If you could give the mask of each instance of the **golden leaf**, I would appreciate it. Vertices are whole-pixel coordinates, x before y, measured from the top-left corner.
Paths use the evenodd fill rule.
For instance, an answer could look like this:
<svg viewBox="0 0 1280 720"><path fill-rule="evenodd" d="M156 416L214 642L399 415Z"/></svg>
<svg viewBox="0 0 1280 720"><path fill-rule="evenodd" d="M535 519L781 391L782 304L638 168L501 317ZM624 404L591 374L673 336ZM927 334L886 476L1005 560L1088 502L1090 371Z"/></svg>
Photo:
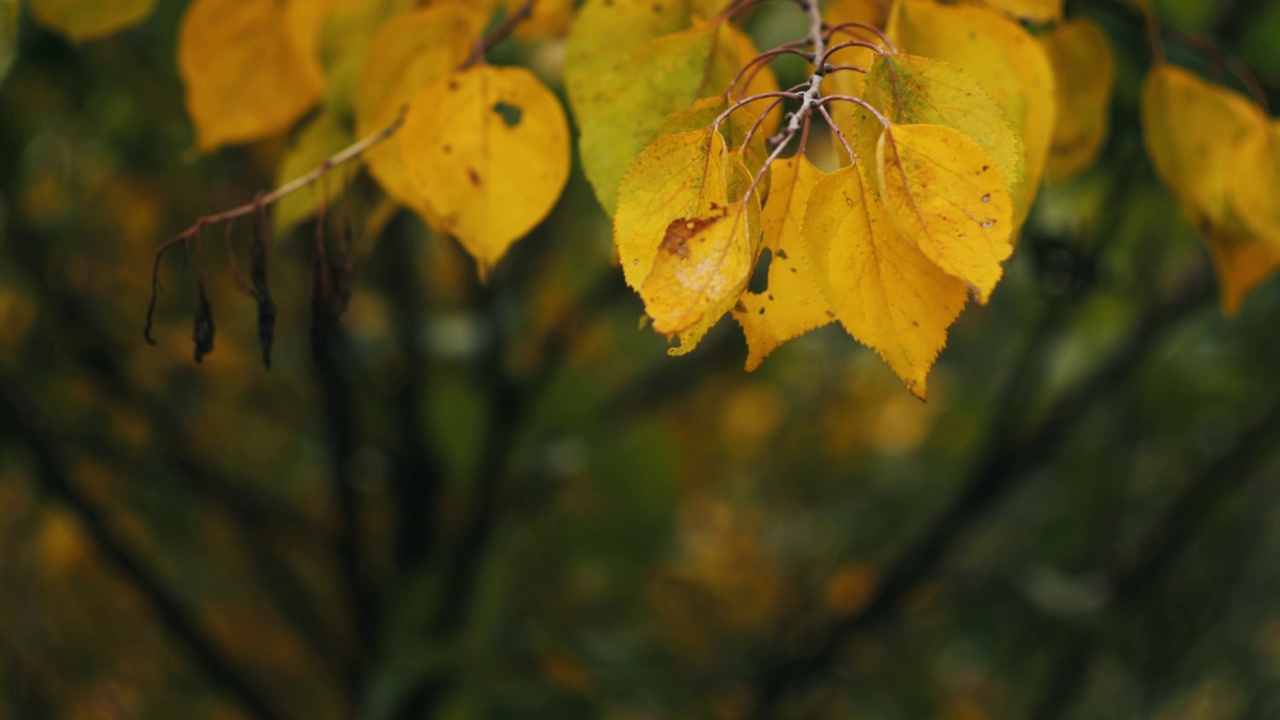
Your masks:
<svg viewBox="0 0 1280 720"><path fill-rule="evenodd" d="M543 220L557 201L569 176L570 156L568 124L558 98L525 68L485 66L458 72L423 88L414 100L398 137L402 158L426 204L439 219L445 232L457 238L476 259L482 276L503 256L511 244Z"/></svg>
<svg viewBox="0 0 1280 720"><path fill-rule="evenodd" d="M1038 38L1050 59L1055 73L1058 111L1046 172L1047 180L1052 183L1065 182L1092 163L1101 149L1108 131L1108 107L1115 78L1115 61L1111 47L1103 31L1092 21L1082 19L1066 22Z"/></svg>
<svg viewBox="0 0 1280 720"><path fill-rule="evenodd" d="M882 133L877 150L877 162L882 196L896 225L908 239L944 271L968 283L984 305L1002 275L1001 263L1011 255L1012 203L1007 184L993 160L976 142L954 128L938 125L894 125Z"/></svg>
<svg viewBox="0 0 1280 720"><path fill-rule="evenodd" d="M32 13L39 22L63 34L74 41L82 41L108 35L141 22L151 14L157 0L29 0ZM16 1L12 3L16 10Z"/></svg>
<svg viewBox="0 0 1280 720"><path fill-rule="evenodd" d="M1231 203L1247 227L1255 234L1280 247L1280 121L1273 121L1271 125L1260 130L1249 132L1237 142L1232 165L1230 195Z"/></svg>
<svg viewBox="0 0 1280 720"><path fill-rule="evenodd" d="M1025 182L1016 187L1014 227L1021 227L1039 187L1053 135L1054 120L1057 113L1053 71L1045 51L1020 24L994 11L976 6L942 6L928 0L900 0L899 11L891 17L890 34L901 50L950 62L962 68L977 80L978 85L1003 108L1015 135L1022 139Z"/></svg>
<svg viewBox="0 0 1280 720"><path fill-rule="evenodd" d="M771 252L766 291L759 293L744 292L740 300L740 309L734 309L734 316L743 329L749 350L746 369L752 371L775 349L787 341L830 322L834 317L814 278L807 247L801 236L806 207L812 190L824 175L801 155L791 158L775 161L772 166L773 190L764 206L761 217L762 245Z"/></svg>
<svg viewBox="0 0 1280 720"><path fill-rule="evenodd" d="M1064 0L981 0L984 4L1016 18L1045 22L1062 18Z"/></svg>
<svg viewBox="0 0 1280 720"><path fill-rule="evenodd" d="M628 54L655 39L688 28L690 23L689 0L587 0L572 23L566 45L563 75L567 92L575 115L581 115L581 103L595 92L597 83L620 63Z"/></svg>
<svg viewBox="0 0 1280 720"><path fill-rule="evenodd" d="M422 88L454 71L469 57L486 19L475 10L455 3L448 3L393 17L381 27L370 44L355 95L356 135L364 137L390 124ZM390 197L414 210L436 229L440 229L439 219L433 216L394 143L385 143L372 149L364 158L370 172Z"/></svg>
<svg viewBox="0 0 1280 720"><path fill-rule="evenodd" d="M532 14L516 26L514 35L525 40L539 40L561 38L567 33L573 16L574 4L573 0L536 0L533 5ZM521 10L528 0L502 0L502 5L509 16Z"/></svg>
<svg viewBox="0 0 1280 720"><path fill-rule="evenodd" d="M1224 87L1212 84L1179 67L1160 63L1148 75L1143 88L1141 109L1145 144L1158 175L1171 190L1185 214L1208 243L1222 290L1222 305L1225 315L1234 315L1247 292L1272 273L1280 260L1275 244L1259 237L1231 204L1231 189L1244 169L1235 165L1237 148L1252 135L1267 134L1267 122L1260 109L1243 96ZM1260 178L1250 176L1249 181L1258 182Z"/></svg>
<svg viewBox="0 0 1280 720"><path fill-rule="evenodd" d="M183 16L178 39L178 69L186 85L186 104L196 130L198 148L206 153L226 144L246 142L267 137L287 129L320 100L324 87L323 73L315 59L304 54L288 29L284 6L272 0L193 0Z"/></svg>
<svg viewBox="0 0 1280 720"><path fill-rule="evenodd" d="M802 233L817 285L842 325L855 339L879 353L915 396L926 398L928 372L946 342L947 330L966 304L966 283L944 272L899 232L877 192L860 171L861 164L835 171L820 180L811 192Z"/></svg>

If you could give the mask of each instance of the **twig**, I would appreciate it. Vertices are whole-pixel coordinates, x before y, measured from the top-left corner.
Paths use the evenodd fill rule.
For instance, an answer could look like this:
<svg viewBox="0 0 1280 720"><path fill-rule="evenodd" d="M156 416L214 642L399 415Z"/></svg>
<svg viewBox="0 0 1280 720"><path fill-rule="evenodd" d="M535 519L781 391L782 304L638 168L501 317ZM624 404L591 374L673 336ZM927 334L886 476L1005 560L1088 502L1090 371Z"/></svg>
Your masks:
<svg viewBox="0 0 1280 720"><path fill-rule="evenodd" d="M464 64L463 68L484 62L484 56L496 44L510 35L519 24L532 16L537 0L526 0L519 9L514 12L477 43L472 53Z"/></svg>

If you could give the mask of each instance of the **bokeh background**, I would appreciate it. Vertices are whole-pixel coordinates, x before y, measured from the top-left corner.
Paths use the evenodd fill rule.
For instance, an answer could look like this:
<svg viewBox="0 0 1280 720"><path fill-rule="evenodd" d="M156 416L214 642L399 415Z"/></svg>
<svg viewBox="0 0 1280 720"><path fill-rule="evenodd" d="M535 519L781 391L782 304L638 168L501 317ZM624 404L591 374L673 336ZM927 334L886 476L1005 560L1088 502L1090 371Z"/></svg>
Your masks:
<svg viewBox="0 0 1280 720"><path fill-rule="evenodd" d="M107 39L74 45L23 17L16 65L0 87L0 718L612 718L1109 719L1212 720L1280 718L1280 332L1280 282L1263 285L1230 322L1220 312L1206 250L1146 164L1135 102L1149 54L1134 13L1106 0L1067 3L1105 27L1119 59L1111 136L1097 166L1066 186L1046 189L992 304L967 309L931 377L929 403L916 401L877 357L832 326L790 343L748 375L741 332L728 316L692 355L670 359L611 260L609 224L579 174L551 216L480 285L468 257L405 212L388 211L367 177L336 172L326 233L352 228L356 288L323 370L311 361L309 302L311 224L273 238L273 285L280 313L273 370L259 364L254 304L235 290L219 232L206 234L201 264L178 250L162 264L155 348L141 340L154 248L203 214L243 203L273 184L289 138L199 156L174 65L175 28L185 2L166 0L146 23ZM1238 87L1192 36L1249 64L1275 98L1280 69L1280 3L1269 0L1158 0L1172 59ZM508 41L492 59L530 65L558 89L559 45ZM191 330L200 268L218 328L214 353L193 364ZM749 25L763 46L800 35L796 9L780 2L755 14ZM244 265L250 235L246 224L230 238Z"/></svg>

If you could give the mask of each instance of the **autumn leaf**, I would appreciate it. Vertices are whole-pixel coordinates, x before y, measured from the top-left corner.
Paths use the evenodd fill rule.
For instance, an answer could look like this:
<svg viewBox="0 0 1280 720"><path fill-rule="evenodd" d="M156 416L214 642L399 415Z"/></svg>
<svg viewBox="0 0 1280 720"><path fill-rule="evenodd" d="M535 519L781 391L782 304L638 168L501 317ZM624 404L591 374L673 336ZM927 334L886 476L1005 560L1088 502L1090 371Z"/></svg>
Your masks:
<svg viewBox="0 0 1280 720"><path fill-rule="evenodd" d="M638 290L651 271L668 227L678 219L708 217L715 214L714 209L730 203L726 179L726 150L723 138L709 127L661 137L642 151L628 169L619 187L618 209L614 216L614 239L627 285Z"/></svg>
<svg viewBox="0 0 1280 720"><path fill-rule="evenodd" d="M1230 202L1235 178L1247 169L1235 165L1237 147L1253 135L1264 135L1269 131L1263 113L1245 97L1226 88L1206 82L1184 69L1161 63L1150 72L1144 84L1141 105L1145 145L1159 176L1173 193L1183 211L1209 245L1222 290L1222 304L1225 315L1235 315L1245 295L1275 270L1280 259L1274 244L1256 235ZM1266 182L1265 177L1248 176L1238 182Z"/></svg>
<svg viewBox="0 0 1280 720"><path fill-rule="evenodd" d="M979 301L985 304L1002 274L1001 263L1012 254L1012 202L1006 183L994 161L976 142L954 128L938 125L895 125L884 131L876 151L882 196L898 229L941 269L971 285Z"/></svg>
<svg viewBox="0 0 1280 720"><path fill-rule="evenodd" d="M629 164L655 136L658 128L670 113L688 105L698 98L722 92L734 74L756 52L737 28L726 22L703 25L657 39L628 54L608 74L593 81L593 91L576 103L575 108L581 128L580 146L583 168L602 206L611 214L616 207L618 185ZM746 90L747 94L777 89L771 72L766 67Z"/></svg>
<svg viewBox="0 0 1280 720"><path fill-rule="evenodd" d="M1111 47L1103 31L1090 20L1076 19L1062 24L1038 38L1054 68L1058 110L1046 173L1047 180L1052 183L1064 183L1092 163L1101 149L1108 131L1108 107L1115 78L1115 62Z"/></svg>
<svg viewBox="0 0 1280 720"><path fill-rule="evenodd" d="M995 9L1017 18L1043 22L1062 18L1064 0L980 0L985 4Z"/></svg>
<svg viewBox="0 0 1280 720"><path fill-rule="evenodd" d="M761 213L762 245L770 255L766 289L760 293L744 292L739 307L732 312L743 329L749 350L746 368L749 372L758 367L771 352L785 342L831 321L834 317L814 278L807 248L801 233L807 204L813 189L824 174L802 156L776 161L772 166L773 189Z"/></svg>
<svg viewBox="0 0 1280 720"><path fill-rule="evenodd" d="M831 0L824 9L823 19L829 27L835 28L850 23L860 23L879 28L885 27L888 4L887 0ZM824 93L861 96L865 74L854 71L843 71L829 74L824 79ZM862 47L851 47L839 50L831 54L828 63L834 66L851 66L867 69L877 55L873 49ZM846 41L855 40L877 44L882 44L880 39L875 33L860 27L849 27L835 33L832 38L832 46Z"/></svg>
<svg viewBox="0 0 1280 720"><path fill-rule="evenodd" d="M381 27L370 44L355 95L356 135L367 136L390 124L421 89L454 71L469 57L486 19L471 9L456 3L445 3L406 14L396 15ZM371 150L364 159L370 173L393 199L411 208L438 230L441 226L439 219L432 214L394 143L387 143Z"/></svg>
<svg viewBox="0 0 1280 720"><path fill-rule="evenodd" d="M193 0L184 14L179 32L178 55L179 70L186 85L187 108L195 126L198 146L205 153L224 145L260 139L284 131L316 104L325 89L322 71L315 59L304 54L287 28L284 6L272 0Z"/></svg>
<svg viewBox="0 0 1280 720"><path fill-rule="evenodd" d="M992 157L1014 196L1026 196L1022 146L1000 105L984 92L972 76L960 68L947 62L919 56L886 54L876 58L866 77L864 99L880 110L884 117L893 123L946 125L965 134ZM840 103L836 106L844 113L855 113L856 123L848 126L857 142L857 153L868 161L872 158L883 128L880 119L851 103Z"/></svg>
<svg viewBox="0 0 1280 720"><path fill-rule="evenodd" d="M39 22L63 34L74 41L83 41L108 35L136 24L147 18L155 8L156 0L29 0L32 13ZM9 4L13 5L16 12L16 0L10 0Z"/></svg>
<svg viewBox="0 0 1280 720"><path fill-rule="evenodd" d="M756 128L758 116L752 109L756 104L750 104L729 114L720 125L720 133L725 143L726 151L730 156L737 155L751 174L747 181L762 169L767 155L763 125ZM659 127L655 134L659 138L674 134L703 129L712 125L728 108L728 103L723 94L699 99L689 106L675 111L668 116ZM763 198L768 196L769 176L767 172L758 190ZM744 186L739 193L746 191Z"/></svg>
<svg viewBox="0 0 1280 720"><path fill-rule="evenodd" d="M855 339L879 353L915 396L926 398L928 372L946 342L948 328L963 309L968 295L965 283L941 270L898 230L879 194L861 173L861 164L837 170L818 181L811 192L804 218L802 234L817 287L843 326Z"/></svg>
<svg viewBox="0 0 1280 720"><path fill-rule="evenodd" d="M599 81L617 67L628 54L653 40L688 28L691 22L688 4L682 0L588 0L578 12L570 28L565 50L564 82L575 115L581 115L581 104L593 94Z"/></svg>
<svg viewBox="0 0 1280 720"><path fill-rule="evenodd" d="M758 210L751 212L750 202L759 200L754 196L746 202L712 207L709 216L673 219L666 228L656 254L653 268L639 289L647 314L652 318L655 331L669 335L685 331L702 322L719 320L735 303L750 277L758 230Z"/></svg>
<svg viewBox="0 0 1280 720"><path fill-rule="evenodd" d="M1021 228L1040 185L1053 135L1054 120L1057 114L1053 70L1045 51L1020 24L994 11L980 7L940 5L928 0L901 0L898 13L891 15L890 35L903 51L947 61L960 67L976 79L978 85L1003 108L1015 135L1022 139L1025 183L1018 185L1014 200L1014 225Z"/></svg>
<svg viewBox="0 0 1280 720"><path fill-rule="evenodd" d="M570 160L568 124L559 101L528 69L510 67L478 66L453 74L423 88L414 100L399 136L400 154L428 208L439 218L445 232L457 238L476 259L481 276L486 275L514 241L524 236L550 212L567 182Z"/></svg>
<svg viewBox="0 0 1280 720"><path fill-rule="evenodd" d="M1280 121L1273 120L1269 127L1248 132L1236 144L1232 166L1230 193L1231 205L1252 233L1280 247L1280 151Z"/></svg>
<svg viewBox="0 0 1280 720"><path fill-rule="evenodd" d="M567 33L573 17L574 5L573 0L537 0L533 3L531 15L517 26L514 33L518 37L527 40L543 40L563 37ZM508 16L518 13L529 0L502 0L502 5Z"/></svg>

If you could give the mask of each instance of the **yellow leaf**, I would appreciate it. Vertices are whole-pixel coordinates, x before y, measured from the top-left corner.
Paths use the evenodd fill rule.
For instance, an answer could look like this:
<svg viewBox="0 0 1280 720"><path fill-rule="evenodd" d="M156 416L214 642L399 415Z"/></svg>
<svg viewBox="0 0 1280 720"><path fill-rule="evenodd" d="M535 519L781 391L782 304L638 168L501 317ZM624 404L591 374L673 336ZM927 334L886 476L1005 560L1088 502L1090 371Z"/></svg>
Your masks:
<svg viewBox="0 0 1280 720"><path fill-rule="evenodd" d="M157 0L30 0L30 6L33 14L38 21L77 42L108 35L141 22L153 12Z"/></svg>
<svg viewBox="0 0 1280 720"><path fill-rule="evenodd" d="M1014 17L1035 21L1042 21L1056 20L1062 18L1064 0L981 0L987 5Z"/></svg>
<svg viewBox="0 0 1280 720"><path fill-rule="evenodd" d="M592 92L577 102L576 108L581 129L580 146L583 168L602 206L611 214L616 206L618 185L629 164L655 136L658 128L670 113L688 105L698 98L723 92L734 74L755 53L750 43L737 28L724 22L697 27L657 39L631 52L606 76L593 79ZM777 89L771 70L757 74L747 93Z"/></svg>
<svg viewBox="0 0 1280 720"><path fill-rule="evenodd" d="M1092 21L1082 19L1066 22L1038 38L1054 67L1058 111L1046 172L1047 180L1052 183L1065 182L1092 163L1101 149L1108 130L1108 107L1115 78L1115 63L1112 49L1103 31Z"/></svg>
<svg viewBox="0 0 1280 720"><path fill-rule="evenodd" d="M723 137L708 128L661 137L645 149L630 166L619 187L618 209L614 217L614 239L627 285L637 290L651 271L668 226L677 219L708 217L716 214L714 210L729 204L726 176L726 151Z"/></svg>
<svg viewBox="0 0 1280 720"><path fill-rule="evenodd" d="M206 153L226 144L246 142L267 137L287 129L320 100L324 87L323 74L316 60L301 52L287 26L284 6L272 0L193 0L182 19L178 43L178 67L186 86L186 104L196 129L198 147Z"/></svg>
<svg viewBox="0 0 1280 720"><path fill-rule="evenodd" d="M1275 244L1257 236L1231 203L1235 177L1249 170L1236 165L1237 147L1252 135L1267 133L1266 118L1248 99L1226 88L1203 81L1190 72L1164 63L1152 70L1144 83L1141 108L1145 144L1158 175L1173 193L1183 211L1208 243L1222 290L1222 304L1225 314L1233 316L1248 291L1271 274L1280 260Z"/></svg>
<svg viewBox="0 0 1280 720"><path fill-rule="evenodd" d="M1013 194L1018 197L1024 184L1022 147L1001 106L988 96L967 72L947 62L919 56L886 54L876 59L867 75L864 98L893 123L945 125L961 132L977 143L996 163ZM837 103L843 112L855 109L856 123L851 141L856 138L856 151L869 163L884 127L878 118L852 103Z"/></svg>
<svg viewBox="0 0 1280 720"><path fill-rule="evenodd" d="M830 27L835 28L848 23L860 23L884 29L889 0L830 0L823 13L823 20ZM838 94L861 96L864 74L854 71L840 71L826 76L823 82L824 94ZM863 47L852 47L839 50L829 56L829 64L836 66L850 65L864 69L869 68L876 55L876 51ZM882 41L875 33L864 28L851 26L837 31L832 38L832 46L848 41L862 41L882 46Z"/></svg>
<svg viewBox="0 0 1280 720"><path fill-rule="evenodd" d="M1274 121L1269 127L1246 134L1237 144L1230 188L1232 205L1247 227L1255 234L1270 241L1280 248L1280 121Z"/></svg>
<svg viewBox="0 0 1280 720"><path fill-rule="evenodd" d="M277 186L282 185L312 171L327 159L352 143L354 139L350 131L334 118L331 113L321 112L300 131L279 165L276 176ZM280 200L275 207L273 221L275 237L281 237L296 225L315 213L319 204L328 205L334 197L345 191L342 185L342 171L335 171L328 180L323 179L312 186L312 190L302 190Z"/></svg>
<svg viewBox="0 0 1280 720"><path fill-rule="evenodd" d="M735 304L750 277L758 229L758 212L749 211L754 197L747 202L713 207L711 215L704 217L677 218L666 227L651 271L640 288L640 294L656 331L665 334L679 333L706 321L715 322ZM689 344L682 338L681 348Z"/></svg>
<svg viewBox="0 0 1280 720"><path fill-rule="evenodd" d="M398 136L403 161L416 180L419 193L450 235L455 236L476 259L482 276L503 256L511 244L534 228L552 209L567 182L570 162L569 129L560 101L532 73L521 68L483 66L455 73L420 90Z"/></svg>
<svg viewBox="0 0 1280 720"><path fill-rule="evenodd" d="M760 116L751 110L758 106L753 103L732 113L721 123L720 130L729 154L738 156L753 176L761 169L768 154L765 148L766 131L763 126L756 128L748 143L747 135ZM729 107L724 95L715 95L697 100L693 104L675 111L666 118L655 133L655 138L707 128ZM758 191L763 198L768 196L768 176L766 174Z"/></svg>
<svg viewBox="0 0 1280 720"><path fill-rule="evenodd" d="M822 173L801 155L772 163L773 189L761 214L762 243L770 252L766 291L759 293L744 293L740 300L740 309L734 309L734 317L743 328L749 351L746 368L749 372L758 367L771 352L785 342L832 321L834 317L814 278L807 248L801 237L801 232L806 206L813 188L822 177Z"/></svg>
<svg viewBox="0 0 1280 720"><path fill-rule="evenodd" d="M1141 108L1145 144L1157 172L1166 185L1170 187L1190 219L1203 232L1224 219L1230 179L1235 170L1231 163L1235 144L1266 125L1261 112L1246 98L1226 88L1206 82L1187 71L1171 65L1162 64L1152 69L1144 83Z"/></svg>
<svg viewBox="0 0 1280 720"><path fill-rule="evenodd" d="M485 20L478 12L454 3L448 3L393 17L380 28L370 45L355 95L356 135L364 137L390 124L423 87L451 73L469 58ZM393 142L385 143L372 149L364 158L371 174L390 197L414 210L436 229L440 228L439 219L433 217Z"/></svg>
<svg viewBox="0 0 1280 720"><path fill-rule="evenodd" d="M928 0L901 0L899 12L893 15L890 32L901 50L950 62L962 68L977 80L979 86L1002 106L1014 132L1022 140L1025 182L1016 187L1014 226L1021 228L1040 184L1052 139L1056 105L1053 70L1043 49L1020 24L996 12L978 6L942 6Z"/></svg>
<svg viewBox="0 0 1280 720"><path fill-rule="evenodd" d="M1011 255L1012 205L1006 182L990 156L975 142L954 128L938 125L895 125L883 132L877 150L877 164L882 195L899 230L944 271L970 284L980 302L985 304L1002 274L1001 263Z"/></svg>
<svg viewBox="0 0 1280 720"><path fill-rule="evenodd" d="M574 4L573 0L535 0L531 16L517 25L514 33L517 37L527 40L538 40L560 38L567 33L573 16ZM502 0L502 4L509 16L519 11L529 0Z"/></svg>
<svg viewBox="0 0 1280 720"><path fill-rule="evenodd" d="M566 45L566 57L563 71L565 86L575 115L582 115L581 103L594 93L600 80L618 65L626 55L655 39L687 28L690 23L689 0L587 0L572 23Z"/></svg>
<svg viewBox="0 0 1280 720"><path fill-rule="evenodd" d="M805 213L803 235L817 285L843 326L855 339L876 351L900 377L911 392L922 399L926 397L928 372L946 342L947 330L966 304L966 284L944 272L898 231L880 197L856 165L833 172L819 181L813 190Z"/></svg>

